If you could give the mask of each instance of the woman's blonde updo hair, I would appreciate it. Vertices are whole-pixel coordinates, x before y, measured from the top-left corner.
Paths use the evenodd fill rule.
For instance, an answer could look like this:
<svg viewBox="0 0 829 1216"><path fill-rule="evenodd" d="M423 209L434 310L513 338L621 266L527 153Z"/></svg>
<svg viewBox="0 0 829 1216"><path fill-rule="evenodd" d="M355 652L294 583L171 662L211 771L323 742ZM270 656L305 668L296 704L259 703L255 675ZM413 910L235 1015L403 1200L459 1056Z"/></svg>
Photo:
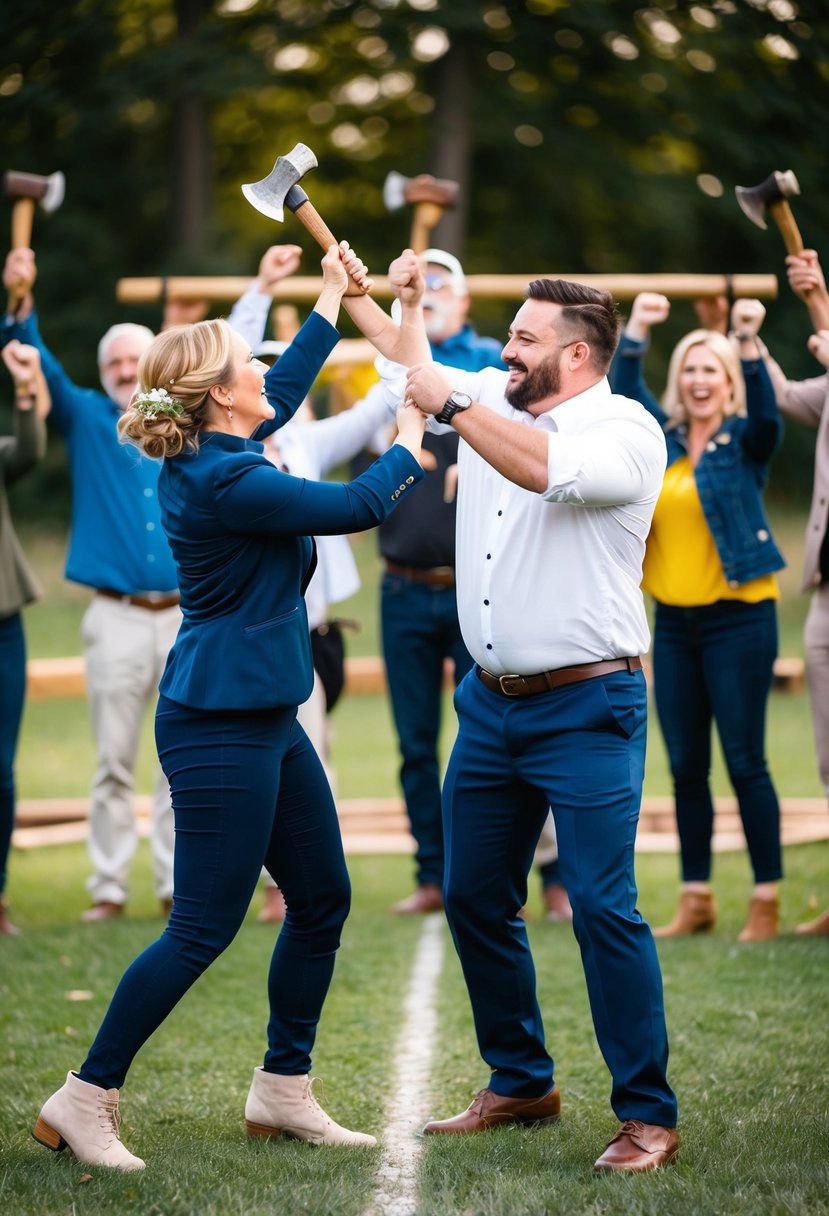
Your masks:
<svg viewBox="0 0 829 1216"><path fill-rule="evenodd" d="M687 413L682 403L679 387L680 374L688 352L692 347L700 345L709 349L722 365L731 384L732 394L724 409L725 415L746 414L746 396L745 383L739 357L729 338L717 331L698 329L687 333L677 344L670 359L665 390L661 402L673 425L678 425L687 421Z"/></svg>
<svg viewBox="0 0 829 1216"><path fill-rule="evenodd" d="M121 440L132 442L148 456L155 458L176 456L186 447L197 452L200 433L209 417L211 405L210 388L218 384L230 385L233 381L233 330L224 319L213 319L195 323L171 327L158 335L144 353L138 365L138 393L164 388L181 407L180 414L159 413L151 418L131 405L119 419L118 430Z"/></svg>

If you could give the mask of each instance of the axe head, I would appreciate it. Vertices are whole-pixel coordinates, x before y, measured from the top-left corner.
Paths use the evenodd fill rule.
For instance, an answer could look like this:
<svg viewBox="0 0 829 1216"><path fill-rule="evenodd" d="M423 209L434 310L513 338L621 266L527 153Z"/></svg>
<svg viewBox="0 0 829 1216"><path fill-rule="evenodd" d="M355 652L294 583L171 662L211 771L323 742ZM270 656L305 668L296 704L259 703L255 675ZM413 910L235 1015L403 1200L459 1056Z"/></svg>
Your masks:
<svg viewBox="0 0 829 1216"><path fill-rule="evenodd" d="M59 171L47 176L43 176L10 170L3 174L2 183L2 191L5 196L14 199L30 198L38 201L44 211L51 212L57 209L63 201L65 192L65 178L63 173Z"/></svg>
<svg viewBox="0 0 829 1216"><path fill-rule="evenodd" d="M424 174L411 179L395 171L391 171L386 178L383 189L383 199L388 211L399 210L405 204L432 203L442 207L451 207L456 202L460 188L459 183L446 179L437 179L430 175Z"/></svg>
<svg viewBox="0 0 829 1216"><path fill-rule="evenodd" d="M308 171L316 167L318 162L313 152L305 144L297 143L290 153L278 157L273 168L266 178L254 183L243 184L241 188L244 195L250 204L261 213L279 222L284 222L284 207L287 194Z"/></svg>
<svg viewBox="0 0 829 1216"><path fill-rule="evenodd" d="M735 187L735 193L740 207L752 222L762 229L766 229L766 213L770 206L800 192L799 184L793 170L775 171L764 181L755 187Z"/></svg>

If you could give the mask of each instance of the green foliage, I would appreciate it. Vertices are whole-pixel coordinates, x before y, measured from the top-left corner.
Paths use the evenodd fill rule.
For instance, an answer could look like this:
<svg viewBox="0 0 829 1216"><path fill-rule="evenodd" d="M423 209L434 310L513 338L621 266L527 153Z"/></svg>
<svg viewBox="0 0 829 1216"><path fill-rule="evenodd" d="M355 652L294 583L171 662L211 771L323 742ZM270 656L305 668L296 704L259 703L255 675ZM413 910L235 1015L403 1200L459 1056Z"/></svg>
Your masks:
<svg viewBox="0 0 829 1216"><path fill-rule="evenodd" d="M733 186L760 182L773 168L794 168L803 190L794 207L807 244L820 247L823 233L823 135L829 122L827 27L810 6L752 0L702 0L692 6L664 0L642 7L605 0L521 0L506 6L482 0L73 0L60 5L30 0L0 12L2 158L8 168L67 174L67 201L53 216L37 215L34 238L42 277L38 290L45 336L79 382L95 384L94 344L109 323L129 318L158 325L160 306L113 303L119 277L164 273L253 273L263 247L274 239L299 241L306 250L305 270L314 272L320 252L293 216L279 230L245 204L238 186L267 174L275 157L301 140L313 148L321 164L307 182L312 200L335 232L347 236L374 267L382 268L407 239L410 215L385 211L381 188L389 170L454 177L464 185L459 227L447 216L434 234L461 254L469 270L511 273L670 272L783 272L780 234L754 229L735 205ZM791 376L818 372L805 350L807 319L784 285L784 301L770 309L767 338ZM788 442L777 462L785 493L806 485L809 436ZM481 329L504 333L512 305L480 308ZM33 477L53 497L60 457Z"/></svg>

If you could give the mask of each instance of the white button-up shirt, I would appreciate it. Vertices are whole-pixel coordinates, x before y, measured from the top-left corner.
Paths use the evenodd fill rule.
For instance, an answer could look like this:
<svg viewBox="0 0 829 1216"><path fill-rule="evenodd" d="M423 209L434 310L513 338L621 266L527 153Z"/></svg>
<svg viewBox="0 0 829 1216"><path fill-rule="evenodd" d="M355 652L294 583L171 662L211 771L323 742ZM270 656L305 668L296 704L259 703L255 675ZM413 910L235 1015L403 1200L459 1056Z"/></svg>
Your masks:
<svg viewBox="0 0 829 1216"><path fill-rule="evenodd" d="M641 404L611 392L607 378L537 418L511 407L503 396L509 373L494 368L474 373L445 369L452 386L503 417L545 432L548 438L548 486L540 495L508 481L461 439L459 449L456 570L459 617L465 643L476 662L494 674L529 674L590 661L642 654L648 649L650 638L640 586L645 543L666 466L666 445L661 428Z"/></svg>

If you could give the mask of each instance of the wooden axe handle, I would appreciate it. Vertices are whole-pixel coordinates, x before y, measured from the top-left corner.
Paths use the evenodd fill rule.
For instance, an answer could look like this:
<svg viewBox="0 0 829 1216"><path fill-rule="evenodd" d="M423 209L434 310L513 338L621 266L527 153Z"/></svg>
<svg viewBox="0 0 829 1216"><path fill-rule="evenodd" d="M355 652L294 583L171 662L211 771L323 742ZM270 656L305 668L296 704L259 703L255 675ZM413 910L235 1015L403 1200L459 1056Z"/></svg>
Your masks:
<svg viewBox="0 0 829 1216"><path fill-rule="evenodd" d="M31 247L31 240L36 202L34 198L26 197L16 198L13 204L11 220L11 249L27 248ZM27 288L22 284L17 284L8 292L7 307L7 314L15 315L21 302L25 297Z"/></svg>
<svg viewBox="0 0 829 1216"><path fill-rule="evenodd" d="M332 244L338 244L338 240L307 198L292 210L309 232L317 241L326 252ZM351 286L346 290L346 295L364 295L368 289L359 285L351 279Z"/></svg>
<svg viewBox="0 0 829 1216"><path fill-rule="evenodd" d="M410 236L410 246L415 253L421 254L430 246L430 236L433 229L442 218L444 207L438 204L430 202L414 203L414 211Z"/></svg>
<svg viewBox="0 0 829 1216"><path fill-rule="evenodd" d="M803 241L789 204L784 198L769 205L769 211L772 216L782 235L788 254L798 254L803 251L804 247Z"/></svg>

